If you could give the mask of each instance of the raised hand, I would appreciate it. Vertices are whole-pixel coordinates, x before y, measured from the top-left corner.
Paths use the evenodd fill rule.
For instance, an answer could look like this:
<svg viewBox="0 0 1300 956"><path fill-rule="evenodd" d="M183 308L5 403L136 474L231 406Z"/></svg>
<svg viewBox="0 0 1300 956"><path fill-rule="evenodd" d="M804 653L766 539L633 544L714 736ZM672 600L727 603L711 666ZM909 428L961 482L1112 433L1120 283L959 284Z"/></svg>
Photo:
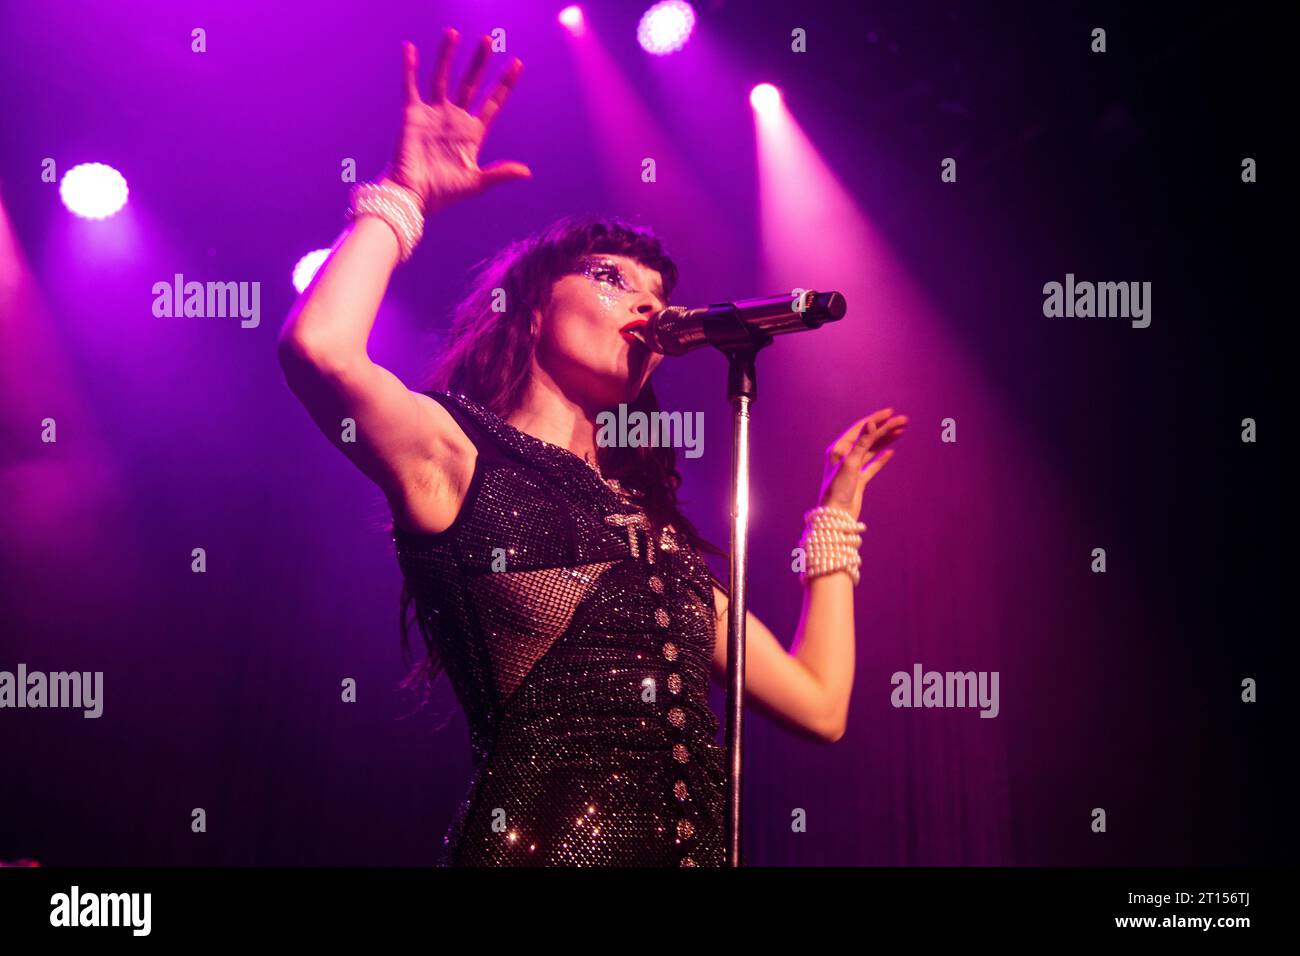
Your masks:
<svg viewBox="0 0 1300 956"><path fill-rule="evenodd" d="M894 450L882 451L905 432L908 416L894 414L893 407L877 411L855 422L827 449L823 482L819 504L836 506L852 514L855 519L859 517L866 485L893 456Z"/></svg>
<svg viewBox="0 0 1300 956"><path fill-rule="evenodd" d="M477 158L488 128L495 119L523 69L522 61L514 57L476 115L467 111L481 85L491 49L491 39L484 35L469 69L452 96L447 93L452 59L460 34L450 27L443 32L438 62L434 70L430 97L427 101L420 96L418 81L418 52L413 43L404 42L404 81L405 99L402 126L396 156L386 178L416 194L426 215L455 201L479 193L496 184L510 180L531 178L531 171L522 163L502 160L480 169Z"/></svg>

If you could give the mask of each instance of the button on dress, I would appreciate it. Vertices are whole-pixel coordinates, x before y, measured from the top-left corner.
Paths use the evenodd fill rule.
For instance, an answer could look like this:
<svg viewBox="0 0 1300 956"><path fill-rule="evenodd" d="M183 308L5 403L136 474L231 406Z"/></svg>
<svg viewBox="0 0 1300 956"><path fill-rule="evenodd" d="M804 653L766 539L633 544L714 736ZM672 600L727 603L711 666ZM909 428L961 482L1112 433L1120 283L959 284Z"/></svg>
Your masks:
<svg viewBox="0 0 1300 956"><path fill-rule="evenodd" d="M610 487L577 455L514 428L484 406L458 393L431 391L479 450L466 501L452 526L437 534L418 534L394 527L397 560L468 721L474 769L467 791L443 839L442 866L723 866L724 855L725 754L717 742L719 723L707 700L715 631L712 576L700 553L668 528L656 535L634 496Z"/></svg>

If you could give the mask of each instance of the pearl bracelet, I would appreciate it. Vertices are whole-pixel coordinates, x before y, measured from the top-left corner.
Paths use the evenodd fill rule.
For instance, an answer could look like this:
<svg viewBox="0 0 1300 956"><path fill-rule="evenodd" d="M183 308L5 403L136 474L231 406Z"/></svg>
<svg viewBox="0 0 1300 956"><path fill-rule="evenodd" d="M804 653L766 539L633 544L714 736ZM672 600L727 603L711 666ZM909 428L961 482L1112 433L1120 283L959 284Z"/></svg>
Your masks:
<svg viewBox="0 0 1300 956"><path fill-rule="evenodd" d="M407 261L411 256L422 235L424 223L423 214L415 200L408 191L401 187L390 183L361 183L352 189L348 218L355 219L366 215L375 216L388 224L398 239L401 263Z"/></svg>
<svg viewBox="0 0 1300 956"><path fill-rule="evenodd" d="M849 574L855 586L859 583L861 559L859 551L862 542L861 533L866 531L866 525L842 509L832 506L820 506L805 513L805 530L799 546L805 551L805 569L801 574L801 583L805 584L813 578L843 570Z"/></svg>

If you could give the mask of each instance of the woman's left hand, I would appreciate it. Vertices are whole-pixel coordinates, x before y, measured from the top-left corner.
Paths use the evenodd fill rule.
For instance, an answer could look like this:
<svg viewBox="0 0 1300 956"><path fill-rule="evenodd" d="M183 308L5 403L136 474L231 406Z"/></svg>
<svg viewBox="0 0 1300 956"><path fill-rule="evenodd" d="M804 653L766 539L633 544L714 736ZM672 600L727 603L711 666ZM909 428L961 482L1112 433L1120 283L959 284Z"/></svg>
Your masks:
<svg viewBox="0 0 1300 956"><path fill-rule="evenodd" d="M859 519L865 486L880 471L893 455L893 450L882 450L904 433L908 418L904 415L895 415L892 407L879 410L853 423L828 449L819 505L831 505L842 509Z"/></svg>

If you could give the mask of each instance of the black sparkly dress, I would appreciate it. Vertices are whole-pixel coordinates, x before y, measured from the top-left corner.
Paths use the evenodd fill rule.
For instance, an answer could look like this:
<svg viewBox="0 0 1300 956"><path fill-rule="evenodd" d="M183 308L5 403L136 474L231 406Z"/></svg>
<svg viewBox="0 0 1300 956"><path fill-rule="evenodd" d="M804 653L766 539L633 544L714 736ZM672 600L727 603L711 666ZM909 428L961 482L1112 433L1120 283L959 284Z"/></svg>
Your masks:
<svg viewBox="0 0 1300 956"><path fill-rule="evenodd" d="M474 770L468 792L445 836L442 866L723 866L724 857L725 754L716 739L719 723L707 702L715 629L712 575L699 553L669 529L652 539L637 499L611 488L577 454L524 433L463 395L431 391L477 447L478 459L463 507L451 527L435 535L393 530L398 562L468 719Z"/></svg>

